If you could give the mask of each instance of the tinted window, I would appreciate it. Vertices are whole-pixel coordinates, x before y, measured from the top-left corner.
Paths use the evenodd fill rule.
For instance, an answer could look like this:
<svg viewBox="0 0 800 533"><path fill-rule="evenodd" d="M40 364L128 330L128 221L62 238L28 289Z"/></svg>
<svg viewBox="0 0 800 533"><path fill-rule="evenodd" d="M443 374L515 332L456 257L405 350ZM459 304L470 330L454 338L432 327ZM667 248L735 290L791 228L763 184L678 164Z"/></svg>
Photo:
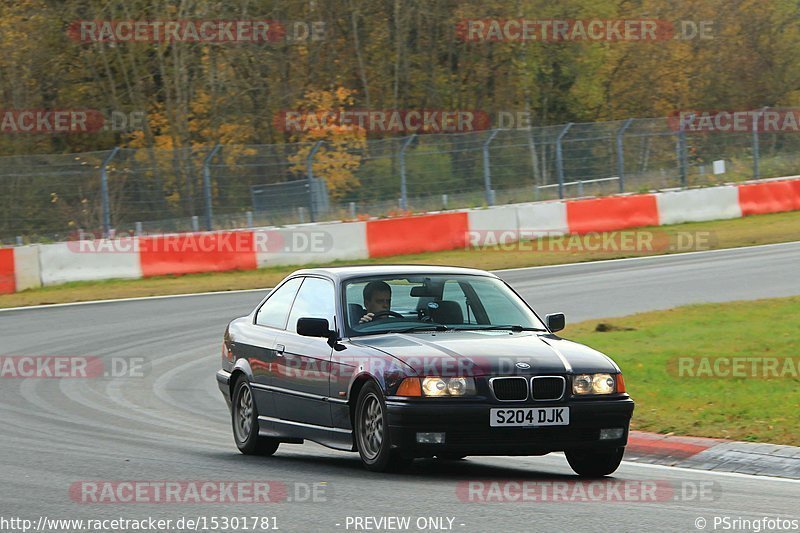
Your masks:
<svg viewBox="0 0 800 533"><path fill-rule="evenodd" d="M290 309L298 288L302 282L302 278L294 278L283 285L271 294L257 314L256 323L260 325L284 329Z"/></svg>
<svg viewBox="0 0 800 533"><path fill-rule="evenodd" d="M334 328L334 320L335 312L334 308L335 298L335 293L333 283L327 280L319 278L307 277L303 283L293 304L287 327L289 331L296 331L297 320L300 318L323 318L327 319L330 327Z"/></svg>
<svg viewBox="0 0 800 533"><path fill-rule="evenodd" d="M349 281L343 286L346 307L360 309L367 306L363 292L369 283L378 283L389 287L391 314L382 316L365 323L358 323L362 313L348 313L348 335L382 334L391 331L405 331L411 328L429 328L438 324L446 325L452 329L478 329L496 326L520 326L526 328L541 329L545 327L519 297L500 280L493 277L451 274L437 275L419 275L403 277L391 276L377 276Z"/></svg>

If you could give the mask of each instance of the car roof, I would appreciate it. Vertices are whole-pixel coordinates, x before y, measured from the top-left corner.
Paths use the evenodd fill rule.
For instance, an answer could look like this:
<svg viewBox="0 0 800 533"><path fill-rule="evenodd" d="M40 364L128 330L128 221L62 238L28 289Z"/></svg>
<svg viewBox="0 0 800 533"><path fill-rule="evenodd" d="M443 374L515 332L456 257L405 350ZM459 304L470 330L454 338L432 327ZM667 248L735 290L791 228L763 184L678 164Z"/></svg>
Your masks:
<svg viewBox="0 0 800 533"><path fill-rule="evenodd" d="M304 269L293 272L291 276L300 275L319 275L330 278L338 282L348 279L371 276L412 275L471 275L489 277L498 277L489 272L477 269L450 266L430 265L361 265Z"/></svg>

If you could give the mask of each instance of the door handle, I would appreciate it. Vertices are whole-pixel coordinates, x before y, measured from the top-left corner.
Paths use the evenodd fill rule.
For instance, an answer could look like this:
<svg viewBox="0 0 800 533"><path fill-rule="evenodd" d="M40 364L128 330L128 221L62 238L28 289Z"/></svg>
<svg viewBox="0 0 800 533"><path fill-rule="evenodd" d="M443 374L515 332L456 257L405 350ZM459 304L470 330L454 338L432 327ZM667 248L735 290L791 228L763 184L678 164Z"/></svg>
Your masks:
<svg viewBox="0 0 800 533"><path fill-rule="evenodd" d="M281 344L277 344L275 349L277 357L278 356L283 356L285 350L285 346Z"/></svg>

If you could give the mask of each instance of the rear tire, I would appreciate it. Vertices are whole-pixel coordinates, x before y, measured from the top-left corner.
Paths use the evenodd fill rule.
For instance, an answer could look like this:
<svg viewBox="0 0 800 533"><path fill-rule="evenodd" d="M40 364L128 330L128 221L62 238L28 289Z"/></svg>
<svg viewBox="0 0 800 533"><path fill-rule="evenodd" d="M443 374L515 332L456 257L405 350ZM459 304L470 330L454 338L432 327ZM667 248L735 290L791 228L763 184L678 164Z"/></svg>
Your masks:
<svg viewBox="0 0 800 533"><path fill-rule="evenodd" d="M620 464L624 453L624 446L616 449L597 451L566 451L565 454L568 462L572 469L580 476L594 478L606 476L616 471Z"/></svg>
<svg viewBox="0 0 800 533"><path fill-rule="evenodd" d="M413 459L403 455L400 450L392 449L391 439L387 421L387 410L384 397L376 382L369 382L361 389L356 406L354 424L357 446L362 463L367 470L378 472L397 471L408 465Z"/></svg>
<svg viewBox="0 0 800 533"><path fill-rule="evenodd" d="M234 384L231 412L234 439L240 452L246 455L260 455L269 456L274 454L278 449L280 442L276 439L259 436L258 413L256 403L252 393L252 389L246 376L241 375Z"/></svg>

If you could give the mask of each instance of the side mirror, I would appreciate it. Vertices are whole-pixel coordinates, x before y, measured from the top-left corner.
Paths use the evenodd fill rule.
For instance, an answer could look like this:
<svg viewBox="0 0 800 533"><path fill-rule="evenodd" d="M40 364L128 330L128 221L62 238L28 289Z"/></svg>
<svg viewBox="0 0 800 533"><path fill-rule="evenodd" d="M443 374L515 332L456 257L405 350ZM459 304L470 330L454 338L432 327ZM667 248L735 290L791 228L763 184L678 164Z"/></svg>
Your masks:
<svg viewBox="0 0 800 533"><path fill-rule="evenodd" d="M561 313L546 314L545 321L548 328L551 332L562 331L565 327L565 315Z"/></svg>
<svg viewBox="0 0 800 533"><path fill-rule="evenodd" d="M319 318L300 318L297 322L296 330L299 335L313 337L322 337L326 338L330 337L333 332L330 329L327 319Z"/></svg>

